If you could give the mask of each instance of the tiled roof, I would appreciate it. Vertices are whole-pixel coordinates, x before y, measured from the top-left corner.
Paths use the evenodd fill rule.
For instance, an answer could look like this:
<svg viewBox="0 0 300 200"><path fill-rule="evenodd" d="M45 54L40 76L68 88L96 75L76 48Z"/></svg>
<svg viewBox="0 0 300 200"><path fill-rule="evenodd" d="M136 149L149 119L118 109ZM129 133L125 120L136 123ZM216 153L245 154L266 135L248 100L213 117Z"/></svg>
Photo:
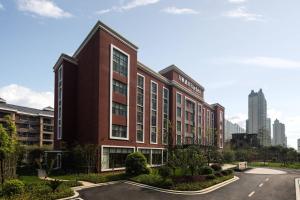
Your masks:
<svg viewBox="0 0 300 200"><path fill-rule="evenodd" d="M47 110L43 110L32 108L20 106L9 104L4 103L0 103L0 110L5 110L12 111L14 112L27 114L32 115L37 115L52 116L53 118L55 112Z"/></svg>

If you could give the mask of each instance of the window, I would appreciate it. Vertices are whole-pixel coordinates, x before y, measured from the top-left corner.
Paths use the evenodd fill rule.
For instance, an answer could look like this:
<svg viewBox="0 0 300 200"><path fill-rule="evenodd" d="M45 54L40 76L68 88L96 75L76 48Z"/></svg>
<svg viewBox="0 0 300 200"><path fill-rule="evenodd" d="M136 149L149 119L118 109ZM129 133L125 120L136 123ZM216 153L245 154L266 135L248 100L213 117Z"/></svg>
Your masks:
<svg viewBox="0 0 300 200"><path fill-rule="evenodd" d="M180 118L181 118L182 114L181 113L181 107L177 107L177 117Z"/></svg>
<svg viewBox="0 0 300 200"><path fill-rule="evenodd" d="M152 149L152 165L161 165L162 163L162 150L158 149Z"/></svg>
<svg viewBox="0 0 300 200"><path fill-rule="evenodd" d="M150 117L151 121L150 136L150 143L157 143L157 102L158 86L156 82L151 81L151 108Z"/></svg>
<svg viewBox="0 0 300 200"><path fill-rule="evenodd" d="M163 135L162 139L163 144L167 144L168 142L168 130L169 114L169 90L167 88L163 88L163 118L162 116L163 122L162 121L163 127Z"/></svg>
<svg viewBox="0 0 300 200"><path fill-rule="evenodd" d="M177 145L181 145L182 143L182 121L181 123L182 117L182 107L181 109L182 103L182 96L181 94L177 92L176 95L176 119L177 117L176 124L176 143Z"/></svg>
<svg viewBox="0 0 300 200"><path fill-rule="evenodd" d="M127 155L133 152L135 150L132 148L121 148L109 147L105 147L103 148L102 157L102 161L101 166L102 164L102 169L106 170L107 169L121 168L125 167L125 161L127 157Z"/></svg>
<svg viewBox="0 0 300 200"><path fill-rule="evenodd" d="M127 106L116 102L113 102L112 109L112 113L116 115L125 116L126 118L127 114Z"/></svg>
<svg viewBox="0 0 300 200"><path fill-rule="evenodd" d="M113 91L122 95L127 96L127 85L123 83L113 79Z"/></svg>
<svg viewBox="0 0 300 200"><path fill-rule="evenodd" d="M193 144L195 140L196 137L195 132L195 116L196 112L195 108L196 106L195 101L192 100L186 97L185 98L185 138L186 136L185 141L188 144Z"/></svg>
<svg viewBox="0 0 300 200"><path fill-rule="evenodd" d="M198 106L198 144L202 144L202 107L199 103Z"/></svg>
<svg viewBox="0 0 300 200"><path fill-rule="evenodd" d="M62 113L63 95L63 65L61 65L58 70L58 97L57 101L58 107L58 111L57 116L58 114L57 123L57 138L58 140L62 139Z"/></svg>
<svg viewBox="0 0 300 200"><path fill-rule="evenodd" d="M144 142L144 80L144 76L138 74L137 79L137 119L136 138L137 142Z"/></svg>
<svg viewBox="0 0 300 200"><path fill-rule="evenodd" d="M119 73L119 74L124 76L127 77L128 69L128 56L116 49L113 49L113 68L114 72Z"/></svg>
<svg viewBox="0 0 300 200"><path fill-rule="evenodd" d="M114 137L123 138L127 138L127 128L126 126L118 125L112 125L112 136Z"/></svg>
<svg viewBox="0 0 300 200"><path fill-rule="evenodd" d="M177 101L178 102L176 103L181 105L182 100L180 99L182 98L181 95L182 94L177 93L176 97Z"/></svg>
<svg viewBox="0 0 300 200"><path fill-rule="evenodd" d="M151 149L139 149L138 151L142 153L146 158L148 164L151 165Z"/></svg>

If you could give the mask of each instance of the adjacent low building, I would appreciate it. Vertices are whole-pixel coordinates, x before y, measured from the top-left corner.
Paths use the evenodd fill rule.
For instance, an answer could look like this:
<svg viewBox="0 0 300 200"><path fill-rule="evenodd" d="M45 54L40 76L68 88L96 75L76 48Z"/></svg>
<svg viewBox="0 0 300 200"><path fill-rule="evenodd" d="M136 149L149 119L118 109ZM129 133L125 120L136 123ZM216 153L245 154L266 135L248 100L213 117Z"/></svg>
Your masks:
<svg viewBox="0 0 300 200"><path fill-rule="evenodd" d="M4 99L0 98L0 123L5 123L5 115L10 115L15 123L17 130L17 138L20 144L27 146L35 146L39 147L46 146L53 149L54 141L54 112L53 108L49 107L45 108L41 110L37 109L20 106L9 104L8 105Z"/></svg>
<svg viewBox="0 0 300 200"><path fill-rule="evenodd" d="M300 138L299 140L298 138L297 143L298 148L297 149L299 154L300 152Z"/></svg>
<svg viewBox="0 0 300 200"><path fill-rule="evenodd" d="M232 139L230 140L231 146L235 149L245 148L254 147L259 147L260 145L259 138L258 140L258 135L256 134L238 133L235 133L233 134L232 135Z"/></svg>
<svg viewBox="0 0 300 200"><path fill-rule="evenodd" d="M226 120L225 121L225 141L230 141L232 138L232 134L235 133L245 133L246 131L246 130L237 124L235 123L230 122L232 121Z"/></svg>
<svg viewBox="0 0 300 200"><path fill-rule="evenodd" d="M153 166L161 165L167 158L166 147L170 142L174 145L186 145L193 144L223 148L224 136L224 107L219 104L208 104L204 99L204 87L190 77L176 66L172 65L158 72L154 71L138 61L138 47L103 23L98 22L88 35L72 57L64 54L61 55L54 67L55 79L55 149L60 150L63 144L94 144L99 146L97 170L106 171L117 169L124 169L126 156L131 152L140 151L146 156L149 164Z"/></svg>

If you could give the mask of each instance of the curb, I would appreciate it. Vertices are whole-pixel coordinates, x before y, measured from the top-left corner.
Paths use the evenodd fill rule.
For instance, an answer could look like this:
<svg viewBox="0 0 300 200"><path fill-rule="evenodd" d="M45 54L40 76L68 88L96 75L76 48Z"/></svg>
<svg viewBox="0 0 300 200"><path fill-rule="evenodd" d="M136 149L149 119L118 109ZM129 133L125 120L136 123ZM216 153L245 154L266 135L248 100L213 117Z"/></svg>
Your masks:
<svg viewBox="0 0 300 200"><path fill-rule="evenodd" d="M235 176L233 178L220 183L205 189L196 191L183 191L164 189L147 185L134 182L130 181L125 181L124 183L132 185L139 187L148 189L153 190L160 192L172 194L187 195L196 195L205 194L213 191L225 186L238 180L239 180L239 177Z"/></svg>
<svg viewBox="0 0 300 200"><path fill-rule="evenodd" d="M72 196L59 199L56 200L67 200L71 199L76 198L80 195L79 194L77 191L79 191L85 189L96 187L104 186L109 185L111 185L122 182L123 181L113 181L109 182L96 184L92 184L88 186L79 186L70 188L74 191L74 195Z"/></svg>
<svg viewBox="0 0 300 200"><path fill-rule="evenodd" d="M295 184L296 196L296 200L300 200L300 178L296 178L295 180Z"/></svg>

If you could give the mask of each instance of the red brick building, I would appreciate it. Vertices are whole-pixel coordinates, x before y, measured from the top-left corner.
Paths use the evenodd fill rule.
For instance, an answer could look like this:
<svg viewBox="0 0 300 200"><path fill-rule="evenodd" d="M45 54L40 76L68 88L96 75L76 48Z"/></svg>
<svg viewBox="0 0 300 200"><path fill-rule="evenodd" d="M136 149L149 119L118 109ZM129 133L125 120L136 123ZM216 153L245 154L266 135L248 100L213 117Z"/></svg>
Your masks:
<svg viewBox="0 0 300 200"><path fill-rule="evenodd" d="M147 158L150 165L161 165L166 159L166 152L165 148L168 141L168 126L172 126L173 145L193 144L217 146L222 149L224 138L224 107L218 104L210 105L204 101L204 88L198 83L174 65L168 67L157 73L141 63L137 59L138 47L101 22L97 23L71 58L63 53L54 66L55 78L55 147L58 151L63 141L69 143L94 144L99 145L99 168L103 171L124 167L125 158L130 152L141 151Z"/></svg>

